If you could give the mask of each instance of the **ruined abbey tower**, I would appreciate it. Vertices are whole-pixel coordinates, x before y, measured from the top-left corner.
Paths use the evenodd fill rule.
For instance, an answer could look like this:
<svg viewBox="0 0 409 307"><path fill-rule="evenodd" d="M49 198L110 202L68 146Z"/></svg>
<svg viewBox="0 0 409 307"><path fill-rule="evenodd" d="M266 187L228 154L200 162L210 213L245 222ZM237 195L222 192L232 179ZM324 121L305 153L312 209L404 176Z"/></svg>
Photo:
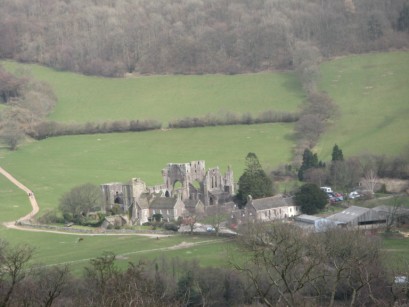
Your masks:
<svg viewBox="0 0 409 307"><path fill-rule="evenodd" d="M168 196L175 196L179 194L182 200L193 199L199 199L203 202L205 206L223 203L230 200L234 192L234 183L233 172L229 166L224 176L220 171L218 167L210 169L206 171L205 165L205 161L200 160L198 161L192 161L188 163L170 163L162 171L162 175L164 179L165 186Z"/></svg>

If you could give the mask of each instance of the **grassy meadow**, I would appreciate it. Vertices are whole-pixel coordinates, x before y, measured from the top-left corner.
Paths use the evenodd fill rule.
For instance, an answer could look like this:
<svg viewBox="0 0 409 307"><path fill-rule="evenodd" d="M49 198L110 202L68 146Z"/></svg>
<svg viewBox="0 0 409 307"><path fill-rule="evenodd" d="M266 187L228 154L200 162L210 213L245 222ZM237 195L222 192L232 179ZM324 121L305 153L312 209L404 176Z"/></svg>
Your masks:
<svg viewBox="0 0 409 307"><path fill-rule="evenodd" d="M170 162L188 162L194 160L205 160L207 168L219 166L223 171L231 164L237 180L243 171L245 158L248 152L255 151L264 167L272 167L290 160L292 144L292 124L264 124L262 125L213 127L186 129L163 130L145 132L57 137L27 144L15 152L11 153L6 150L0 151L1 165L24 184L34 191L41 209L56 208L61 195L75 186L89 182L99 184L110 182L125 182L134 177L139 177L150 185L163 183L160 171Z"/></svg>
<svg viewBox="0 0 409 307"><path fill-rule="evenodd" d="M0 224L3 222L16 220L21 217L25 215L31 211L31 206L26 194L26 193L19 189L2 175L0 175Z"/></svg>
<svg viewBox="0 0 409 307"><path fill-rule="evenodd" d="M220 266L227 267L230 253L230 244L226 244L226 239L206 236L197 236L181 235L162 237L159 240L154 237L139 236L131 235L107 236L101 235L97 236L87 236L76 234L62 234L22 231L0 228L0 234L1 238L6 239L14 244L29 244L35 248L34 256L31 261L33 264L48 265L69 264L74 273L80 274L84 266L88 264L90 259L101 256L105 252L113 252L118 256L117 265L121 268L126 268L129 262L136 262L142 259L157 259L165 255L168 259L173 258L177 258L181 260L199 260L202 266ZM83 240L78 242L80 236Z"/></svg>
<svg viewBox="0 0 409 307"><path fill-rule="evenodd" d="M385 237L382 241L382 249L384 253L385 261L386 265L394 269L398 272L402 272L407 273L409 269L409 254L408 256L409 248L409 238L405 237Z"/></svg>
<svg viewBox="0 0 409 307"><path fill-rule="evenodd" d="M237 181L244 168L244 159L248 152L255 152L265 168L271 168L291 160L292 149L295 144L292 124L266 124L247 126L233 126L162 130L145 132L55 137L36 142L27 142L14 153L0 146L0 165L35 192L41 211L57 207L60 196L74 186L85 183L125 182L133 177L138 177L150 184L162 184L161 171L169 162L188 162L192 160L206 160L206 168L218 166L224 171L228 165L232 166ZM231 112L256 114L265 110L295 111L306 96L292 73L265 73L229 76L216 75L190 76L138 76L121 79L90 77L67 72L61 72L36 65L23 65L12 62L1 62L7 69L14 70L28 67L34 77L48 82L58 95L58 103L50 119L62 122L78 122L132 119L155 119L164 123L182 117ZM400 154L409 144L408 124L409 112L409 52L395 52L345 57L324 63L321 67L322 80L319 87L327 92L339 106L340 112L330 128L322 137L317 147L320 159L329 160L333 144L338 143L346 157L365 152L380 154ZM100 256L103 251L112 251L121 256L120 265L125 267L128 262L144 257L155 258L163 254L184 259L198 258L203 265L226 265L226 250L221 242L166 252L163 248L204 238L179 236L156 241L148 238L124 236L88 237L80 243L75 243L78 236L18 231L0 227L0 237L16 243L29 242L36 247L35 261L51 264L73 261L73 267L78 273L90 258ZM0 222L15 220L31 211L26 195L0 176ZM407 239L399 241L405 251Z"/></svg>
<svg viewBox="0 0 409 307"><path fill-rule="evenodd" d="M394 155L400 154L409 148L409 136L408 132L409 126L409 52L390 52L344 57L321 64L321 89L327 91L340 109L340 114L334 121L333 125L322 137L317 147L318 155L325 160L330 159L332 147L335 143L341 147L345 156L367 153Z"/></svg>
<svg viewBox="0 0 409 307"><path fill-rule="evenodd" d="M290 112L296 111L305 96L300 84L292 72L231 75L194 75L138 76L126 78L106 78L86 76L68 72L62 72L37 65L21 64L13 62L0 62L6 68L11 71L26 70L31 71L31 75L50 84L58 97L58 103L49 119L61 122L69 122L84 123L90 121L97 121L135 119L155 119L165 124L172 120L185 117L202 116L209 114L220 114L231 112L239 114L248 113L255 115L267 110L273 110Z"/></svg>

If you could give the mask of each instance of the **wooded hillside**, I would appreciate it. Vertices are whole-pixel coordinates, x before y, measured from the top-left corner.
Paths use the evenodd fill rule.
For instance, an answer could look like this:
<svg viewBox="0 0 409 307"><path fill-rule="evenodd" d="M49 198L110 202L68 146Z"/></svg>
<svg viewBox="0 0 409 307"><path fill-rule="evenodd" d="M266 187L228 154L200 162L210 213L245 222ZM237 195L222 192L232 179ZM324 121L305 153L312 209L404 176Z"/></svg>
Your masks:
<svg viewBox="0 0 409 307"><path fill-rule="evenodd" d="M47 65L55 68L105 76L121 76L127 72L151 73L237 73L282 68L292 68L298 42L307 42L311 47L318 48L322 56L329 57L352 52L357 53L409 46L409 5L407 0L313 0L307 1L289 0L113 0L2 0L0 4L0 57Z"/></svg>

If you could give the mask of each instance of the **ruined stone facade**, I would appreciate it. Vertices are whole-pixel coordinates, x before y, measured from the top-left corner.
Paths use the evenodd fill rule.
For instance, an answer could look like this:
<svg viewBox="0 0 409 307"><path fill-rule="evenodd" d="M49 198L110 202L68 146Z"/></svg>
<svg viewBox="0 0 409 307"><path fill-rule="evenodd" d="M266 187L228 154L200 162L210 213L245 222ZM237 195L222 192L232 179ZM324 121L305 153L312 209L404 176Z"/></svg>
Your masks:
<svg viewBox="0 0 409 307"><path fill-rule="evenodd" d="M100 185L104 198L106 207L111 207L116 204L120 205L124 213L128 212L132 222L141 224L147 221L152 215L154 204L159 202L156 200L163 197L172 198L177 198L181 201L201 200L205 207L216 205L223 204L231 200L235 192L233 172L229 166L225 174L221 173L218 167L210 169L206 171L205 165L205 161L200 160L187 163L170 163L162 171L164 184L152 186L147 186L145 182L138 178L132 178L128 184L113 183Z"/></svg>
<svg viewBox="0 0 409 307"><path fill-rule="evenodd" d="M210 169L206 171L205 166L205 161L200 160L198 161L192 161L188 163L181 163L179 164L169 163L166 168L162 170L162 175L165 183L165 187L170 196L174 196L180 194L182 200L193 199L200 199L205 206L223 203L229 200L234 193L234 183L233 172L230 167L223 176L218 167ZM175 187L178 182L182 185L179 187Z"/></svg>

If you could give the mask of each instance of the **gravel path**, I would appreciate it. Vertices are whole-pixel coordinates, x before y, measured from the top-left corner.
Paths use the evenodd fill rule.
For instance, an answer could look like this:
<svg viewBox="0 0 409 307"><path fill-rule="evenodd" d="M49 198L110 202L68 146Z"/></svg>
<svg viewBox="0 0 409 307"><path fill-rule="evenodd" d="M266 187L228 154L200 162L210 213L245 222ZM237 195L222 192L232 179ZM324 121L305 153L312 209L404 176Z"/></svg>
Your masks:
<svg viewBox="0 0 409 307"><path fill-rule="evenodd" d="M1 167L0 168L0 173L3 175L11 182L26 193L27 193L30 203L32 207L32 211L28 214L27 215L20 218L19 220L28 220L35 216L39 211L39 207L34 194L32 191L16 179L9 173ZM4 225L9 228L21 228L16 226L14 221L10 222L5 222Z"/></svg>
<svg viewBox="0 0 409 307"><path fill-rule="evenodd" d="M171 236L167 234L166 235L160 234L145 234L139 233L125 234L83 234L73 233L61 231L41 229L36 229L28 227L23 227L16 225L16 221L11 221L2 223L8 228L34 232L45 232L63 234L81 236L99 236L103 235L107 236L112 235L110 236L120 235L118 236L131 235L147 236L154 238ZM3 175L11 182L26 193L29 199L30 203L32 207L32 211L28 214L18 219L18 221L30 220L32 218L39 212L39 207L34 194L32 191L20 182L4 169L0 166L0 173Z"/></svg>

